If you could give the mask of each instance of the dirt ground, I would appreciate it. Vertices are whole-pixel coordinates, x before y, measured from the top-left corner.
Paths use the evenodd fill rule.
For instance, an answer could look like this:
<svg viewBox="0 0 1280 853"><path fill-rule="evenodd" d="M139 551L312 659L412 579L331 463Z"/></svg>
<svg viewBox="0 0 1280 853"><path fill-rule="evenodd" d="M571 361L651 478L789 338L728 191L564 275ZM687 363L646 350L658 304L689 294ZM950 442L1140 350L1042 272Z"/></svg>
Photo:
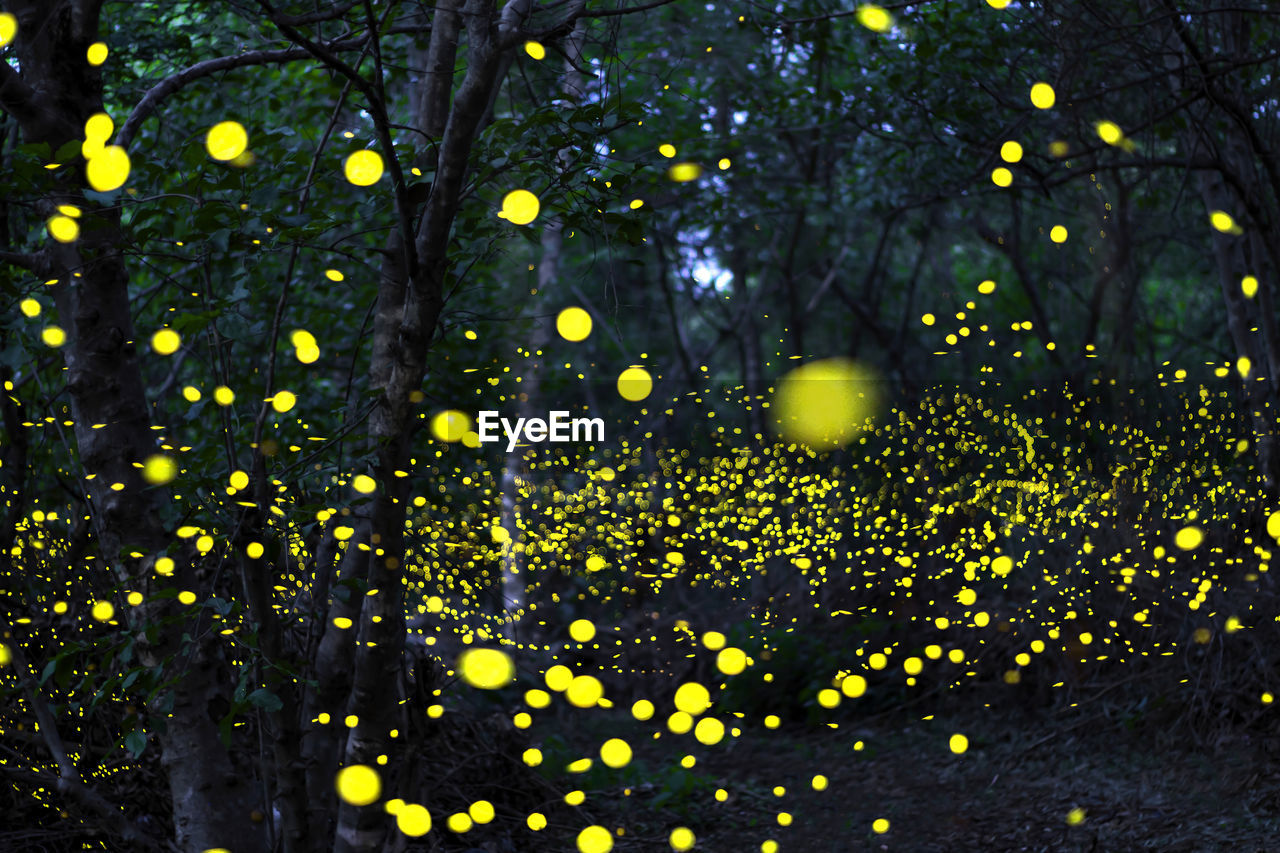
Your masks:
<svg viewBox="0 0 1280 853"><path fill-rule="evenodd" d="M985 851L1263 851L1280 849L1280 779L1270 739L1241 735L1218 736L1203 745L1160 730L1132 730L1097 713L1072 716L985 707L977 702L931 720L890 715L833 728L790 725L773 731L755 726L710 748L697 743L691 735L671 735L636 737L642 728L621 711L544 721L539 728L559 754L594 755L605 738L626 737L636 751L632 769L612 772L598 765L583 778L564 774L550 780L566 790L579 786L588 797L572 814L578 828L594 822L615 830L614 851L669 851L668 835L675 826L688 826L698 838L694 850L718 853L757 851L771 838L779 851ZM574 850L573 831L561 812L546 837L549 849ZM948 744L953 733L964 733L970 742L964 754L954 754ZM828 777L826 790L815 791L811 782L817 773ZM878 818L890 821L886 833L873 830ZM679 767L686 754L696 758L692 768ZM790 826L779 825L779 812L791 815ZM717 803L716 789L724 789L729 797Z"/></svg>

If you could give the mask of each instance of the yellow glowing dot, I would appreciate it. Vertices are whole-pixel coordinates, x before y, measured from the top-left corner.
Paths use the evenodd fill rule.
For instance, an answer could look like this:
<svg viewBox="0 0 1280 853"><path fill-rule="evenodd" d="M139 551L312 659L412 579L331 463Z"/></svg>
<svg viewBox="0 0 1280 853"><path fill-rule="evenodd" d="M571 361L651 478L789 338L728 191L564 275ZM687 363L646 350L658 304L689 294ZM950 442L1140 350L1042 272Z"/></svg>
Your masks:
<svg viewBox="0 0 1280 853"><path fill-rule="evenodd" d="M689 162L685 162L675 164L669 168L667 173L670 180L682 183L694 181L702 174L702 168L698 164Z"/></svg>
<svg viewBox="0 0 1280 853"><path fill-rule="evenodd" d="M63 329L54 325L50 325L42 330L41 334L42 342L47 346L54 348L61 347L65 342L66 338L66 334Z"/></svg>
<svg viewBox="0 0 1280 853"><path fill-rule="evenodd" d="M278 413L285 413L293 409L297 401L296 395L290 391L286 390L280 390L271 398L271 405L274 411Z"/></svg>
<svg viewBox="0 0 1280 853"><path fill-rule="evenodd" d="M730 158L721 158L718 162L718 168L723 171L724 170L728 170L732 164Z"/></svg>
<svg viewBox="0 0 1280 853"><path fill-rule="evenodd" d="M1012 184L1013 178L1012 172L1008 169L1004 167L998 167L991 172L991 179L994 184L1003 188L1008 187Z"/></svg>
<svg viewBox="0 0 1280 853"><path fill-rule="evenodd" d="M248 487L249 479L247 473L241 470L237 470L230 475L229 482L232 487L238 490L242 490Z"/></svg>
<svg viewBox="0 0 1280 853"><path fill-rule="evenodd" d="M686 851L692 848L696 841L695 834L689 829L685 827L678 827L673 829L669 836L669 845L675 851Z"/></svg>
<svg viewBox="0 0 1280 853"><path fill-rule="evenodd" d="M779 848L777 842L771 839L762 842L760 849L762 853L777 853Z"/></svg>
<svg viewBox="0 0 1280 853"><path fill-rule="evenodd" d="M665 143L660 145L658 150L661 155L666 158L673 158L677 155L677 150L671 143Z"/></svg>
<svg viewBox="0 0 1280 853"><path fill-rule="evenodd" d="M830 449L845 445L854 439L880 407L879 383L876 376L866 367L845 358L832 358L808 363L789 372L779 382L772 402L778 416L773 426L785 439L803 442L817 450Z"/></svg>
<svg viewBox="0 0 1280 853"><path fill-rule="evenodd" d="M476 648L463 652L458 661L458 669L463 680L474 687L489 690L501 688L513 680L515 673L514 664L509 656L499 649Z"/></svg>
<svg viewBox="0 0 1280 853"><path fill-rule="evenodd" d="M609 853L613 846L613 838L609 830L601 826L593 825L582 830L577 837L577 847L580 853Z"/></svg>
<svg viewBox="0 0 1280 853"><path fill-rule="evenodd" d="M130 160L125 150L119 146L104 146L86 163L86 179L92 189L99 192L110 192L122 186L128 178L131 170Z"/></svg>
<svg viewBox="0 0 1280 853"><path fill-rule="evenodd" d="M148 457L143 466L143 478L149 483L156 485L168 483L176 477L178 468L174 460L166 456L157 454Z"/></svg>
<svg viewBox="0 0 1280 853"><path fill-rule="evenodd" d="M962 754L967 751L969 743L968 738L963 734L957 733L950 736L949 745L951 751L956 754Z"/></svg>
<svg viewBox="0 0 1280 853"><path fill-rule="evenodd" d="M446 825L450 831L460 834L468 832L472 828L473 822L469 815L465 813L454 813L448 818Z"/></svg>
<svg viewBox="0 0 1280 853"><path fill-rule="evenodd" d="M1086 811L1082 808L1077 807L1072 809L1066 816L1066 821L1068 824L1073 826L1081 824L1085 819Z"/></svg>
<svg viewBox="0 0 1280 853"><path fill-rule="evenodd" d="M742 650L734 647L722 649L717 655L716 662L717 669L725 675L737 675L744 671L747 663L747 656Z"/></svg>
<svg viewBox="0 0 1280 853"><path fill-rule="evenodd" d="M1243 277L1241 284L1241 289L1244 296L1251 299L1256 295L1259 285L1258 279L1252 275Z"/></svg>
<svg viewBox="0 0 1280 853"><path fill-rule="evenodd" d="M569 307L561 311L557 317L556 324L557 332L565 339L573 342L582 341L589 335L592 329L592 320L590 314L582 308L576 307Z"/></svg>
<svg viewBox="0 0 1280 853"><path fill-rule="evenodd" d="M530 830L535 831L539 831L543 829L547 826L547 819L545 815L539 812L532 812L527 818L526 823Z"/></svg>
<svg viewBox="0 0 1280 853"><path fill-rule="evenodd" d="M79 234L79 226L73 218L63 215L55 215L48 220L47 227L48 232L53 239L59 242L67 243L75 241Z"/></svg>
<svg viewBox="0 0 1280 853"><path fill-rule="evenodd" d="M96 42L88 47L86 54L86 58L89 64L93 66L100 66L106 61L109 51L107 45L102 42Z"/></svg>
<svg viewBox="0 0 1280 853"><path fill-rule="evenodd" d="M178 333L172 329L164 328L154 333L151 340L151 345L154 351L161 355L170 355L177 351L181 345L181 339Z"/></svg>
<svg viewBox="0 0 1280 853"><path fill-rule="evenodd" d="M576 641L580 643L585 643L591 640L595 635L596 629L592 622L586 619L578 619L571 623L569 627L570 636Z"/></svg>
<svg viewBox="0 0 1280 853"><path fill-rule="evenodd" d="M867 682L863 676L854 674L846 677L841 681L841 692L846 696L850 698L856 698L861 696L865 693L867 686Z"/></svg>
<svg viewBox="0 0 1280 853"><path fill-rule="evenodd" d="M212 158L221 161L232 160L244 152L248 144L247 130L240 124L234 121L224 121L213 126L208 132L206 139L206 149Z"/></svg>
<svg viewBox="0 0 1280 853"><path fill-rule="evenodd" d="M1030 94L1030 98L1033 105L1039 109L1049 109L1053 107L1056 101L1056 95L1052 86L1044 82L1037 82L1031 87Z"/></svg>
<svg viewBox="0 0 1280 853"><path fill-rule="evenodd" d="M1267 533L1274 539L1280 541L1280 511L1276 511L1269 515L1266 527Z"/></svg>
<svg viewBox="0 0 1280 853"><path fill-rule="evenodd" d="M1211 211L1210 218L1210 222L1213 228L1221 232L1230 232L1236 227L1233 218L1226 212L1219 210Z"/></svg>
<svg viewBox="0 0 1280 853"><path fill-rule="evenodd" d="M1013 565L1012 559L1006 555L1001 555L992 560L991 565L992 572L1001 577L1007 576L1012 571Z"/></svg>
<svg viewBox="0 0 1280 853"><path fill-rule="evenodd" d="M817 700L822 707L830 709L837 707L840 703L840 692L830 688L818 691Z"/></svg>
<svg viewBox="0 0 1280 853"><path fill-rule="evenodd" d="M650 374L643 368L636 366L625 369L619 376L617 382L617 391L624 399L635 402L644 399L650 394L653 384Z"/></svg>
<svg viewBox="0 0 1280 853"><path fill-rule="evenodd" d="M653 703L645 698L637 701L633 705L631 711L633 717L639 721L647 721L653 717L655 710Z"/></svg>
<svg viewBox="0 0 1280 853"><path fill-rule="evenodd" d="M470 419L464 412L457 410L445 410L435 415L431 421L431 431L433 436L439 440L450 442L460 441L471 428Z"/></svg>
<svg viewBox="0 0 1280 853"><path fill-rule="evenodd" d="M0 642L0 667L8 666L12 660L12 653L8 646Z"/></svg>
<svg viewBox="0 0 1280 853"><path fill-rule="evenodd" d="M889 30L893 25L893 19L889 12L880 6L872 4L866 4L859 7L856 11L856 16L859 23L868 29L878 33L883 33Z"/></svg>
<svg viewBox="0 0 1280 853"><path fill-rule="evenodd" d="M235 394L231 389L225 386L218 386L214 392L214 398L216 403L221 406L231 406L235 399Z"/></svg>
<svg viewBox="0 0 1280 853"><path fill-rule="evenodd" d="M934 314L930 313L927 313L921 316L921 321L925 326L933 326L936 322L936 318Z"/></svg>
<svg viewBox="0 0 1280 853"><path fill-rule="evenodd" d="M528 706L535 708L544 708L550 705L551 701L550 694L540 689L531 689L526 691L525 696L525 701Z"/></svg>
<svg viewBox="0 0 1280 853"><path fill-rule="evenodd" d="M361 474L352 479L352 487L358 492L362 494L370 494L376 490L377 485L375 480L371 477L367 475Z"/></svg>
<svg viewBox="0 0 1280 853"><path fill-rule="evenodd" d="M1252 362L1247 356L1241 356L1237 361L1236 367L1238 372L1242 377L1247 378L1251 372Z"/></svg>
<svg viewBox="0 0 1280 853"><path fill-rule="evenodd" d="M397 827L405 836L419 837L428 833L432 825L430 814L426 808L417 804L406 804L399 807L395 813Z"/></svg>
<svg viewBox="0 0 1280 853"><path fill-rule="evenodd" d="M6 12L0 12L0 48L8 45L13 39L17 30L17 22L16 18L13 14Z"/></svg>
<svg viewBox="0 0 1280 853"><path fill-rule="evenodd" d="M175 563L172 558L166 556L158 558L155 562L154 567L155 572L162 576L171 576L175 567Z"/></svg>
<svg viewBox="0 0 1280 853"><path fill-rule="evenodd" d="M523 762L528 766L532 767L540 765L543 759L541 751L536 748L530 748L525 750L522 756Z"/></svg>
<svg viewBox="0 0 1280 853"><path fill-rule="evenodd" d="M958 602L965 606L970 606L974 604L976 600L976 593L974 590L966 588L961 590L956 597Z"/></svg>
<svg viewBox="0 0 1280 853"><path fill-rule="evenodd" d="M633 751L627 742L619 738L610 738L603 743L600 749L600 756L603 763L609 767L615 769L623 767L631 761Z"/></svg>
<svg viewBox="0 0 1280 853"><path fill-rule="evenodd" d="M530 40L525 43L524 48L527 54L532 58L539 61L545 58L546 52L545 47L537 41Z"/></svg>
<svg viewBox="0 0 1280 853"><path fill-rule="evenodd" d="M324 274L330 281L339 282L343 281L345 277L343 273L335 269L327 269Z"/></svg>
<svg viewBox="0 0 1280 853"><path fill-rule="evenodd" d="M560 692L567 690L573 679L572 672L564 665L558 664L549 668L544 675L544 680L547 686L553 691Z"/></svg>
<svg viewBox="0 0 1280 853"><path fill-rule="evenodd" d="M1204 538L1203 532L1200 528L1193 526L1188 526L1179 530L1175 536L1175 543L1178 548L1189 551L1198 547L1202 542Z"/></svg>
<svg viewBox="0 0 1280 853"><path fill-rule="evenodd" d="M676 691L674 698L676 708L693 716L697 716L707 710L711 705L710 694L706 687L696 682L688 682L681 685Z"/></svg>
<svg viewBox="0 0 1280 853"><path fill-rule="evenodd" d="M89 117L86 121L84 127L84 134L86 142L93 142L101 146L109 139L114 130L114 122L106 112L98 112Z"/></svg>
<svg viewBox="0 0 1280 853"><path fill-rule="evenodd" d="M111 620L114 616L114 607L110 601L95 601L91 608L91 615L93 619L99 622L106 622Z"/></svg>
<svg viewBox="0 0 1280 853"><path fill-rule="evenodd" d="M1054 225L1050 231L1050 239L1055 243L1061 244L1066 241L1068 234L1067 229L1061 225Z"/></svg>
<svg viewBox="0 0 1280 853"><path fill-rule="evenodd" d="M339 770L335 778L335 787L342 800L350 805L363 806L371 804L379 798L381 791L381 782L378 772L371 767L363 765L353 765Z"/></svg>
<svg viewBox="0 0 1280 853"><path fill-rule="evenodd" d="M540 203L538 197L528 190L522 189L517 189L506 194L502 201L502 207L498 215L517 225L527 225L536 219L540 211Z"/></svg>
<svg viewBox="0 0 1280 853"><path fill-rule="evenodd" d="M381 177L384 170L383 159L378 152L366 149L354 152L348 156L344 164L344 173L347 180L352 184L358 186L369 186L377 182Z"/></svg>
<svg viewBox="0 0 1280 853"><path fill-rule="evenodd" d="M714 745L720 742L725 734L725 726L721 721L712 717L706 717L698 721L694 731L695 738L704 745Z"/></svg>
<svg viewBox="0 0 1280 853"><path fill-rule="evenodd" d="M264 546L258 542L250 542L245 549L247 556L251 559L259 559L265 551Z"/></svg>
<svg viewBox="0 0 1280 853"><path fill-rule="evenodd" d="M178 594L178 599L181 604L188 606L192 604L196 601L196 596L193 592L187 591L183 591Z"/></svg>
<svg viewBox="0 0 1280 853"><path fill-rule="evenodd" d="M1099 137L1106 143L1110 145L1118 145L1123 139L1123 134L1119 126L1112 122L1108 121L1100 121L1095 123L1095 129Z"/></svg>
<svg viewBox="0 0 1280 853"><path fill-rule="evenodd" d="M872 826L873 830L876 834L882 834L887 833L890 827L890 823L887 819L879 818L874 821Z"/></svg>
<svg viewBox="0 0 1280 853"><path fill-rule="evenodd" d="M989 6L998 10L1004 10L1009 4L1010 0L986 0Z"/></svg>
<svg viewBox="0 0 1280 853"><path fill-rule="evenodd" d="M1010 140L1003 143L1000 150L1000 156L1005 162L1012 163L1017 163L1023 158L1023 147L1018 141Z"/></svg>
<svg viewBox="0 0 1280 853"><path fill-rule="evenodd" d="M30 318L38 316L42 310L40 304L37 300L30 298L26 298L21 301L19 307L24 316Z"/></svg>
<svg viewBox="0 0 1280 853"><path fill-rule="evenodd" d="M486 800L477 800L468 807L468 814L476 824L486 824L492 821L495 815L493 804Z"/></svg>
<svg viewBox="0 0 1280 853"><path fill-rule="evenodd" d="M1274 703L1274 697L1272 693L1268 692L1263 692L1261 696L1261 702L1268 705Z"/></svg>
<svg viewBox="0 0 1280 853"><path fill-rule="evenodd" d="M689 714L683 711L676 711L669 716L667 722L667 726L669 730L676 734L683 734L689 731L694 725L694 718Z"/></svg>
<svg viewBox="0 0 1280 853"><path fill-rule="evenodd" d="M593 676L587 675L574 676L565 691L566 699L575 706L581 708L595 707L603 696L603 686L599 680Z"/></svg>
<svg viewBox="0 0 1280 853"><path fill-rule="evenodd" d="M644 202L642 199L637 198L632 200L629 204L629 209L634 210L638 209L643 206Z"/></svg>
<svg viewBox="0 0 1280 853"><path fill-rule="evenodd" d="M716 631L707 631L702 636L701 641L704 647L709 650L716 651L724 648L726 640L723 633Z"/></svg>

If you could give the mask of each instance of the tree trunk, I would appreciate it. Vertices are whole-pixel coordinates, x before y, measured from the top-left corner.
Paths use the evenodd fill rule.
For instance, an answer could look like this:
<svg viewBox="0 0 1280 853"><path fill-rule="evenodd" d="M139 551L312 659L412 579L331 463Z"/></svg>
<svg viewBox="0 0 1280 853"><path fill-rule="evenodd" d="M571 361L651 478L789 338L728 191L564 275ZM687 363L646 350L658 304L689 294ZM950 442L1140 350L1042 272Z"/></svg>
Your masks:
<svg viewBox="0 0 1280 853"><path fill-rule="evenodd" d="M238 772L221 742L210 708L214 699L230 693L229 685L220 681L216 640L183 641L183 634L200 638L199 617L185 615L172 598L154 599L163 588L208 589L193 552L180 560L171 578L157 576L151 569L171 540L165 525L166 491L145 484L137 467L157 451L146 401L131 310L118 211L99 207L84 196L79 167L48 172L49 187L38 212L46 219L61 205L73 205L82 211L79 240L64 244L50 242L40 254L41 273L57 279L53 294L67 337L63 352L75 434L98 546L122 585L143 592L144 604L129 608L125 616L142 664L163 667L167 678L178 678L174 687L157 698L150 718L158 737L172 795L176 845L184 851L226 847L241 851L265 850L264 838L248 816L255 803L250 774ZM15 41L22 71L19 81L5 65L4 108L20 120L26 142L47 143L52 152L77 139L86 120L103 108L101 71L72 57L83 57L89 45L98 40L98 3L82 1L63 3L10 3L22 36Z"/></svg>

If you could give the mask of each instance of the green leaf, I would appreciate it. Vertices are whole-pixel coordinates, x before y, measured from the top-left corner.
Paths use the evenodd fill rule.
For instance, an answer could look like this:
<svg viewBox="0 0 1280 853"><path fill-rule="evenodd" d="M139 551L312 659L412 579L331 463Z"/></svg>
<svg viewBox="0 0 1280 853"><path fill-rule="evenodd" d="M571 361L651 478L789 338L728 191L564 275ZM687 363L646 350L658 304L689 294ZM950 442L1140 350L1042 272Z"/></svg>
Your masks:
<svg viewBox="0 0 1280 853"><path fill-rule="evenodd" d="M134 759L139 758L145 749L147 742L146 733L140 730L135 730L126 735L124 742L126 749L129 751Z"/></svg>
<svg viewBox="0 0 1280 853"><path fill-rule="evenodd" d="M272 692L266 688L260 688L249 694L248 701L253 705L271 713L279 711L283 706L282 700Z"/></svg>

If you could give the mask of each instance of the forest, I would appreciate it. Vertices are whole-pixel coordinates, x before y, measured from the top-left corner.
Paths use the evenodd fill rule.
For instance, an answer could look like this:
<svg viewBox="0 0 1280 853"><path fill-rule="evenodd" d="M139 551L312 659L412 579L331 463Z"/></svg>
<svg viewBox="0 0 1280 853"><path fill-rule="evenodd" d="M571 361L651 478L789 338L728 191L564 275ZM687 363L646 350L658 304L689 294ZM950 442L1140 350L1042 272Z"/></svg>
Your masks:
<svg viewBox="0 0 1280 853"><path fill-rule="evenodd" d="M660 853L664 851L1267 851L1280 831L1280 594L1269 570L1280 521L1280 9L1224 0L700 0L0 0L0 850L234 853Z"/></svg>

